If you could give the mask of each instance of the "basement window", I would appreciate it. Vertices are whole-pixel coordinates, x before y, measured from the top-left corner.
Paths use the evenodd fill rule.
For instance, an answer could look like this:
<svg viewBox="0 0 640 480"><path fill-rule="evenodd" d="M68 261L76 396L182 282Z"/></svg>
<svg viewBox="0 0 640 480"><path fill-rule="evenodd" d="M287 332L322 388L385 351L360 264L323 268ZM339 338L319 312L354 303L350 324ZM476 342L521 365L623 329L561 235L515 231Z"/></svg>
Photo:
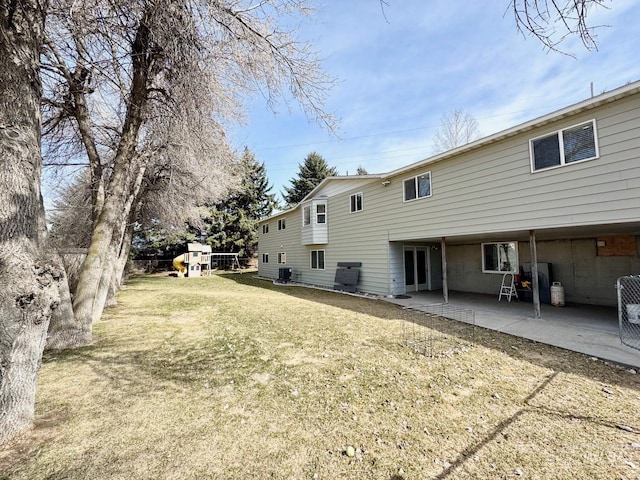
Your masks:
<svg viewBox="0 0 640 480"><path fill-rule="evenodd" d="M325 270L325 250L312 250L310 253L311 258L310 259L311 269Z"/></svg>
<svg viewBox="0 0 640 480"><path fill-rule="evenodd" d="M482 273L517 273L518 269L518 249L517 242L497 242L493 243L482 243Z"/></svg>

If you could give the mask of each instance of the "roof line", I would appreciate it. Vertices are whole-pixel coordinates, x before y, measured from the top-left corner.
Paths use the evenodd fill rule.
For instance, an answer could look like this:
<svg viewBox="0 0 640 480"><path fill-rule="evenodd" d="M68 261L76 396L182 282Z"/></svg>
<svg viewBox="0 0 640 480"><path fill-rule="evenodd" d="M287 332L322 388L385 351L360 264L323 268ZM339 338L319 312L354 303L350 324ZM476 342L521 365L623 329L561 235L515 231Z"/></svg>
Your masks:
<svg viewBox="0 0 640 480"><path fill-rule="evenodd" d="M604 93L579 102L525 122L472 142L411 164L389 172L383 175L384 178L391 177L426 164L434 163L484 146L513 136L528 130L542 126L556 120L594 108L640 92L640 80L638 80Z"/></svg>

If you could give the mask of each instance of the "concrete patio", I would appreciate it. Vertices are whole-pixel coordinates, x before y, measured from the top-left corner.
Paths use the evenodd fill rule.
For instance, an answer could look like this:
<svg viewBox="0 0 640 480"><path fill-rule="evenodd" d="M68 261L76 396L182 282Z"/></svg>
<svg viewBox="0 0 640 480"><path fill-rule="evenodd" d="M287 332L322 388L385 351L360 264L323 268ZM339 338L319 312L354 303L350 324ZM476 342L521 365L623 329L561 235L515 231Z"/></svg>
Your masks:
<svg viewBox="0 0 640 480"><path fill-rule="evenodd" d="M493 330L578 352L604 360L635 368L640 368L640 350L626 346L620 340L617 308L586 305L569 304L563 307L541 304L541 319L534 318L533 304L529 302L508 301L503 299L499 302L496 296L449 291L449 305L456 308L475 311L475 325ZM385 300L402 306L426 310L426 305L443 304L443 298L441 292L411 292L404 298L385 298ZM635 344L640 344L639 338Z"/></svg>

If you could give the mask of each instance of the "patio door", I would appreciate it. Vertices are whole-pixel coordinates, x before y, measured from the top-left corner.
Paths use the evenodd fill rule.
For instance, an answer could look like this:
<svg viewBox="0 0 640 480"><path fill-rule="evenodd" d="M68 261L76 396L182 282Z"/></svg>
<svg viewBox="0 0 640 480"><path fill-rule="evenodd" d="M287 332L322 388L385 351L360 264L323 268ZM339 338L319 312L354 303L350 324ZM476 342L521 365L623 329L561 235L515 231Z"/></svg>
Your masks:
<svg viewBox="0 0 640 480"><path fill-rule="evenodd" d="M404 253L405 273L405 279L406 291L410 292L428 289L429 268L428 249L423 247L405 247Z"/></svg>
<svg viewBox="0 0 640 480"><path fill-rule="evenodd" d="M404 246L404 263L406 292L413 292L423 290L436 290L442 288L442 265L440 252L427 247L410 247Z"/></svg>

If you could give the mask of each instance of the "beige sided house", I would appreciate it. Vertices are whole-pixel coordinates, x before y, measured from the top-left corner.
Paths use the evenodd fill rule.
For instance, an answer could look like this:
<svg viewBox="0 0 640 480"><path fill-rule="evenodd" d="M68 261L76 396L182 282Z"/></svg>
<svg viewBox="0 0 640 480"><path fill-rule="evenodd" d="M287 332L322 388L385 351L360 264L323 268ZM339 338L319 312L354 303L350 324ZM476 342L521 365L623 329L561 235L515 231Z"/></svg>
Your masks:
<svg viewBox="0 0 640 480"><path fill-rule="evenodd" d="M446 302L450 290L498 295L504 272L513 272L531 280L532 257L537 258L539 295L521 289L521 296L548 303L549 283L561 282L567 302L601 305L617 305L615 282L621 275L640 274L638 248L640 233L640 80L466 145L384 174L327 178L297 206L263 220L259 228L259 274L266 277L278 279L282 267L290 268L295 282L334 287L338 265L358 268L357 291L386 295L398 295L420 290L442 290Z"/></svg>

